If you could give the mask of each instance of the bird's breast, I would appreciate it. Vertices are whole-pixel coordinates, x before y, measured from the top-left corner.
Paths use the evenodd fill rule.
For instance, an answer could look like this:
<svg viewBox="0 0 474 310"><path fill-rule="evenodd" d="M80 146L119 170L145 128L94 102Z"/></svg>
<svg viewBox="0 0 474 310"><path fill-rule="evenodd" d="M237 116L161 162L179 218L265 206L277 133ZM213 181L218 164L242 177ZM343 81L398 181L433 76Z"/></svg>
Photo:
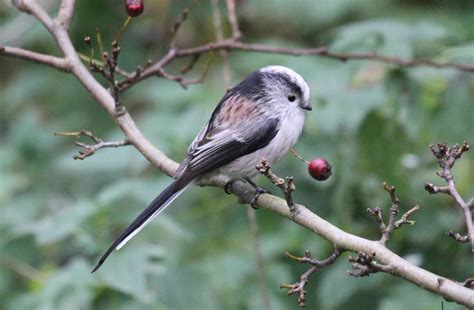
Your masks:
<svg viewBox="0 0 474 310"><path fill-rule="evenodd" d="M302 131L304 123L304 115L303 110L299 109L294 111L288 111L281 116L278 132L268 145L254 152L241 157L224 166L219 171L234 178L251 177L255 176L258 172L255 167L259 163L264 159L268 161L272 165L274 164L284 157L289 150L297 141Z"/></svg>

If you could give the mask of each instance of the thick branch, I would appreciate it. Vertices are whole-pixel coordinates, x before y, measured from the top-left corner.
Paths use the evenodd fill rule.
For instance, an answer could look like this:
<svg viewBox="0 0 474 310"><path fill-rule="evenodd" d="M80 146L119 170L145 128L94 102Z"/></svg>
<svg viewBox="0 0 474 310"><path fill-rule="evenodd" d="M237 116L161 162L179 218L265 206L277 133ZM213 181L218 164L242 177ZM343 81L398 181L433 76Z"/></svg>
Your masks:
<svg viewBox="0 0 474 310"><path fill-rule="evenodd" d="M26 60L41 64L48 65L60 71L66 72L70 72L71 68L70 69L69 63L66 59L34 52L20 48L5 46L0 46L0 55L4 55Z"/></svg>
<svg viewBox="0 0 474 310"><path fill-rule="evenodd" d="M51 32L53 27L53 22L50 17L46 12L36 0L12 0L12 4L19 10L28 14L30 14L37 18L45 27L49 31Z"/></svg>
<svg viewBox="0 0 474 310"><path fill-rule="evenodd" d="M324 238L338 247L357 252L372 253L377 257L378 262L384 265L390 266L389 273L407 280L415 284L440 295L449 300L452 300L470 307L474 307L474 291L466 288L449 279L444 278L411 264L385 247L377 241L371 241L345 232L316 215L305 207L300 205L296 205L296 211L291 213L285 200L271 195L261 195L258 200L259 206L269 210L293 221ZM251 199L253 192L251 187L242 182L234 182L232 185L232 192L245 201ZM222 187L225 185L225 178L221 176L208 181L210 184Z"/></svg>
<svg viewBox="0 0 474 310"><path fill-rule="evenodd" d="M69 31L69 30L72 20L74 14L74 10L75 0L62 0L57 18L62 27L67 31Z"/></svg>

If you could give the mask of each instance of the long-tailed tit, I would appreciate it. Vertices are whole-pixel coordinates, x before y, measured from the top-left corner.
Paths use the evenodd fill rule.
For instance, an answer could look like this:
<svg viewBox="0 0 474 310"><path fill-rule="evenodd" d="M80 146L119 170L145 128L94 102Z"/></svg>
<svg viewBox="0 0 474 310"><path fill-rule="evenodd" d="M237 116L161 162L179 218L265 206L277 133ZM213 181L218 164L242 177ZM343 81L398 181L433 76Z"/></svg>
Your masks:
<svg viewBox="0 0 474 310"><path fill-rule="evenodd" d="M151 202L149 206L126 228L102 256L92 272L96 271L113 251L121 248L184 191L188 184L201 176L216 173L230 175L233 179L254 177L258 172L255 167L262 159L266 159L271 165L281 159L297 141L302 131L304 123L304 110L311 110L309 86L302 77L291 69L281 66L268 66L254 72L237 85L229 90L217 105L208 122L202 129L188 148L187 155L176 172L175 180Z"/></svg>

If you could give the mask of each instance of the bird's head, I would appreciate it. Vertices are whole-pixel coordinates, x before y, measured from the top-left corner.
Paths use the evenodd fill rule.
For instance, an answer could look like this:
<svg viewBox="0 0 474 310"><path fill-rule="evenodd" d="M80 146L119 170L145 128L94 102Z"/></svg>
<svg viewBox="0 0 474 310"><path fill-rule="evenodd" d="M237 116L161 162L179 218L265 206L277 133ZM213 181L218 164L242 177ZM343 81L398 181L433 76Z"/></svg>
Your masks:
<svg viewBox="0 0 474 310"><path fill-rule="evenodd" d="M260 74L265 85L265 89L268 96L272 97L273 100L277 100L282 103L297 107L306 110L312 110L310 99L310 89L306 81L297 73L293 70L283 66L273 65L262 68L256 72Z"/></svg>

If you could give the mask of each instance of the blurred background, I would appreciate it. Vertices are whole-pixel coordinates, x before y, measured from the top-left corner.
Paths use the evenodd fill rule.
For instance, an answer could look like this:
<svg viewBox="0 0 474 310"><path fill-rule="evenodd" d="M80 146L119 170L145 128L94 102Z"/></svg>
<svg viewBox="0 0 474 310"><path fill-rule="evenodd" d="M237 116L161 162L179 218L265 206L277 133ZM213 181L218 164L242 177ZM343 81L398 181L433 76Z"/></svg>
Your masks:
<svg viewBox="0 0 474 310"><path fill-rule="evenodd" d="M0 309L263 309L263 301L258 282L250 228L245 209L234 198L215 188L191 188L122 250L113 254L98 273L89 274L97 259L127 224L171 181L131 147L102 150L82 162L71 159L77 152L73 138L53 136L54 132L90 130L106 141L124 138L111 119L73 77L47 67L0 56ZM290 155L274 168L280 176L293 175L296 179L295 200L346 231L371 239L379 239L377 224L366 214L366 208L381 207L387 216L390 202L381 185L384 180L397 187L403 212L418 203L423 208L413 216L417 224L393 232L388 247L411 262L447 278L461 280L474 275L474 261L468 245L457 243L443 235L448 229L466 234L460 211L449 197L426 194L424 183L444 184L435 174L438 167L427 146L432 142L474 143L474 75L449 69L401 68L368 61L343 62L317 57L297 57L235 52L229 55L232 80L235 84L253 70L269 64L287 65L303 75L312 88L313 112L308 114L305 131L296 148L307 160L322 155L333 164L334 174L327 182L316 182L307 174L305 165ZM402 58L427 58L442 62L474 63L474 1L421 0L238 1L237 9L244 41L288 47L328 46L331 50L345 53L371 51ZM148 139L177 162L184 157L186 148L226 90L219 53L210 54L210 70L204 82L184 90L176 83L154 77L138 84L121 98ZM345 257L314 275L306 288L308 309L442 309L442 298L392 276L377 274L359 280L345 275L350 266ZM192 9L179 34L178 45L186 48L215 39L210 1L147 0L144 13L132 21L122 38L121 67L131 71L148 59L156 60L167 50L170 26L185 7ZM257 214L266 279L272 309L297 309L296 295L289 297L278 285L296 282L307 267L284 258L285 251L301 256L307 250L320 259L330 254L333 245L291 222L262 209ZM108 47L126 17L122 0L78 1L71 33L78 52L89 53L82 39L88 35L94 38L98 26ZM17 12L7 0L0 1L0 43L58 55L53 39L32 17ZM474 150L455 163L454 174L459 190L466 200L474 196ZM203 56L190 76L199 76L208 58ZM59 1L39 1L55 15ZM224 1L220 1L225 34L229 34ZM190 60L180 60L167 68L173 73ZM258 183L280 194L262 177ZM444 302L444 309L460 309L455 304Z"/></svg>

